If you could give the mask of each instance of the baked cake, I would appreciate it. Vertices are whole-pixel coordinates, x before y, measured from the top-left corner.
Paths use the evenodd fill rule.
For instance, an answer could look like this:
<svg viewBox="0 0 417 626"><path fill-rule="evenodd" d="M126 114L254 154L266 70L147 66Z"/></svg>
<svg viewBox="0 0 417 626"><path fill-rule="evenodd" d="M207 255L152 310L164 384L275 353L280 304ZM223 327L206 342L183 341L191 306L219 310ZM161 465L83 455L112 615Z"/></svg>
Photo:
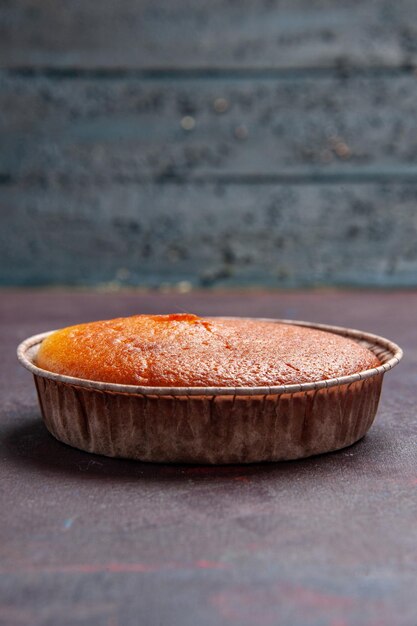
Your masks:
<svg viewBox="0 0 417 626"><path fill-rule="evenodd" d="M142 315L76 325L54 332L41 343L37 357L37 364L40 368L60 374L96 381L133 385L163 387L221 387L266 386L311 382L339 377L380 366L380 362L371 351L352 340L339 335L307 327L259 320L216 318L203 318L190 314Z"/></svg>

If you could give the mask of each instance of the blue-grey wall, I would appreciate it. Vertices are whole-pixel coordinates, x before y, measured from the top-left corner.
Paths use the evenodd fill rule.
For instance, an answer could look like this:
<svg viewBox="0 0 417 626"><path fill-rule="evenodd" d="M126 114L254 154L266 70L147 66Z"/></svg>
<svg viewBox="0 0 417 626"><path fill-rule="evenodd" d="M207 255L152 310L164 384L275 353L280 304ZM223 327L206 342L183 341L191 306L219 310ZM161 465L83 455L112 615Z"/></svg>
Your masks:
<svg viewBox="0 0 417 626"><path fill-rule="evenodd" d="M415 286L417 282L417 5L416 0L317 0L238 0L81 0L46 2L16 0L0 3L0 212L0 284L63 284L204 285L244 285L290 286L339 285Z"/></svg>

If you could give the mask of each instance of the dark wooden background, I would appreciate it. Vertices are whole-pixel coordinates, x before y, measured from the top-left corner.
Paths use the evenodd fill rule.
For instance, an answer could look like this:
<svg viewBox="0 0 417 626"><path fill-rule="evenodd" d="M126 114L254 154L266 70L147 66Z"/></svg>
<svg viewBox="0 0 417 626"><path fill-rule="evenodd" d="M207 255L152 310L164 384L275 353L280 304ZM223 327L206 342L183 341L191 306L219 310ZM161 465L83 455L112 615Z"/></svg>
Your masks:
<svg viewBox="0 0 417 626"><path fill-rule="evenodd" d="M251 284L270 286L336 285L413 286L417 283L417 7L415 0L315 0L213 0L209 2L185 0L81 0L69 1L2 0L0 7L0 214L0 284L127 284L151 286L184 282L182 287Z"/></svg>

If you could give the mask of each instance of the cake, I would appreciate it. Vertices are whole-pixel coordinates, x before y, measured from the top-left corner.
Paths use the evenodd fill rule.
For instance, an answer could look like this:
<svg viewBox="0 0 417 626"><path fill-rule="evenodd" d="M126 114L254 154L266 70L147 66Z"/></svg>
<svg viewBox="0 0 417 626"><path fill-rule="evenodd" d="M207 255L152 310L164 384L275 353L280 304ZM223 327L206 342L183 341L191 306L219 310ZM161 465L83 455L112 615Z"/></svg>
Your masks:
<svg viewBox="0 0 417 626"><path fill-rule="evenodd" d="M353 329L279 320L236 318L202 318L189 314L141 315L79 325L30 337L19 345L18 354L20 361L34 376L41 412L47 429L60 441L80 449L102 455L153 462L215 464L242 463L296 459L341 449L361 439L372 425L377 410L384 374L399 362L403 354L399 346L385 338Z"/></svg>
<svg viewBox="0 0 417 626"><path fill-rule="evenodd" d="M190 314L142 315L88 323L62 329L51 334L41 343L37 356L38 367L55 373L93 381L155 387L250 387L305 383L332 379L377 367L381 364L372 352L352 339L313 328L262 320L215 318L203 318Z"/></svg>

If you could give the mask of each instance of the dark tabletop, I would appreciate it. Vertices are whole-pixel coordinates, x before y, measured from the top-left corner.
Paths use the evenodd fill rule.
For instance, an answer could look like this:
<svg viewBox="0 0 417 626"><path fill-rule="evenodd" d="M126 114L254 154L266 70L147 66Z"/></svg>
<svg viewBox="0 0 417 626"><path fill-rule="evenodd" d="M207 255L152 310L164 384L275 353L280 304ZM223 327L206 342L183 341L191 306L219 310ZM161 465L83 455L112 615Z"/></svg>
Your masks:
<svg viewBox="0 0 417 626"><path fill-rule="evenodd" d="M417 293L348 292L238 293L74 293L58 291L1 291L2 342L0 431L1 435L0 623L5 625L214 626L233 624L245 626L415 626L417 622L417 541L416 457ZM386 376L376 423L362 442L339 452L295 462L241 466L206 467L156 465L103 458L72 449L54 440L43 427L31 375L18 365L15 355L16 344L31 334L75 323L142 312L175 312L179 311L304 319L354 327L390 337L405 349L404 361Z"/></svg>

